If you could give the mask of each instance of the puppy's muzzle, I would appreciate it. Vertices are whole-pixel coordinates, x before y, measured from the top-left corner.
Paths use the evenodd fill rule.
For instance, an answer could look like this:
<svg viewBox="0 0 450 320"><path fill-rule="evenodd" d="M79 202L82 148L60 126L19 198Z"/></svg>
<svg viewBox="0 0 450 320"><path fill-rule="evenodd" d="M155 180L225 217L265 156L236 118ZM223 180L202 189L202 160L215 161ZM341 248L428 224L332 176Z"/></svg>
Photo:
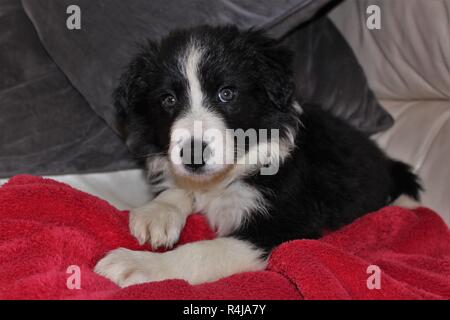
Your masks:
<svg viewBox="0 0 450 320"><path fill-rule="evenodd" d="M212 151L206 142L196 139L190 139L181 146L180 153L180 158L182 159L182 163L185 169L192 173L201 174L204 170L206 164L208 160L212 155Z"/></svg>

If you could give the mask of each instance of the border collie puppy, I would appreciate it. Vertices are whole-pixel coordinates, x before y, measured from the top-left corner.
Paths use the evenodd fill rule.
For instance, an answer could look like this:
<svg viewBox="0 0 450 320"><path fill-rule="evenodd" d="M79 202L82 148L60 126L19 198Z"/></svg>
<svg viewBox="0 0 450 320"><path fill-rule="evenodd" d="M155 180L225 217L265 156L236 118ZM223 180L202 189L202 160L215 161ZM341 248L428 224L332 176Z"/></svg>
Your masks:
<svg viewBox="0 0 450 320"><path fill-rule="evenodd" d="M221 27L204 26L174 32L159 42L147 42L131 62L115 92L115 101L128 146L140 157L145 157L150 181L156 197L146 206L130 211L129 225L131 232L141 244L148 243L154 248L170 248L176 244L187 217L191 212L202 212L216 232L218 238L183 245L164 253L131 250L120 248L110 252L96 264L95 271L123 287L140 283L176 278L195 284L211 281L241 272L263 270L272 249L283 242L296 239L319 238L324 230L334 230L365 214L390 204L399 204L398 199L418 200L421 187L417 178L406 164L390 159L363 133L315 106L299 105L295 100L291 52L259 31L242 31L233 26ZM246 138L238 142L233 132L244 132ZM252 130L258 133L255 140L246 133Z"/></svg>

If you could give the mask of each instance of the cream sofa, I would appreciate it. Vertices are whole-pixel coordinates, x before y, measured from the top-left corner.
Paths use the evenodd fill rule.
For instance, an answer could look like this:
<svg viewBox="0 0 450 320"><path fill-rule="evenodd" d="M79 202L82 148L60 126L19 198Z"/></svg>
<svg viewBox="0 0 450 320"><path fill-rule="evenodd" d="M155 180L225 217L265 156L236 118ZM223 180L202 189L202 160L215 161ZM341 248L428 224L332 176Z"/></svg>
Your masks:
<svg viewBox="0 0 450 320"><path fill-rule="evenodd" d="M371 87L383 105L396 119L395 125L389 130L375 136L376 141L390 155L411 164L422 179L425 189L422 199L423 204L434 209L450 224L450 4L450 0L347 0L335 8L330 14L332 19L354 50L360 63L365 71ZM380 9L381 29L369 30L365 24L369 16L366 12L369 5L377 5Z"/></svg>

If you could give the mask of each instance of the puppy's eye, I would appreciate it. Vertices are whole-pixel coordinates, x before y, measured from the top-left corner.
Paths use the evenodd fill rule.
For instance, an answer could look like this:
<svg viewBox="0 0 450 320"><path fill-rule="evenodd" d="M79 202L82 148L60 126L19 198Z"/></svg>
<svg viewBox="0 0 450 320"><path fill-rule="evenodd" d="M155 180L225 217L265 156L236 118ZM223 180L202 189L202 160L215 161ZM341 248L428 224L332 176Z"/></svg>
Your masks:
<svg viewBox="0 0 450 320"><path fill-rule="evenodd" d="M226 103L230 102L235 98L236 94L236 92L234 88L229 87L225 87L225 88L220 89L218 95L219 99L221 102Z"/></svg>
<svg viewBox="0 0 450 320"><path fill-rule="evenodd" d="M176 102L177 104L177 100L174 95L168 94L166 95L164 95L161 100L161 103L163 107L167 107L169 108L175 106Z"/></svg>

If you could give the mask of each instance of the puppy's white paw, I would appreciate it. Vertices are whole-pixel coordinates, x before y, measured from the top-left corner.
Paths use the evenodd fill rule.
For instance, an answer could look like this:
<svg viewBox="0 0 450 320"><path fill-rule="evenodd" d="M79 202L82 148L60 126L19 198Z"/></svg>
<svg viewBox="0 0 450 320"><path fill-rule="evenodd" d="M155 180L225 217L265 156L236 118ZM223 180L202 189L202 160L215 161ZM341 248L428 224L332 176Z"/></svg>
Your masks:
<svg viewBox="0 0 450 320"><path fill-rule="evenodd" d="M131 232L137 239L141 245L148 241L154 249L161 247L170 248L178 241L181 231L185 224L186 219L176 206L162 202L153 201L146 206L136 209L130 211L129 222L129 227Z"/></svg>
<svg viewBox="0 0 450 320"><path fill-rule="evenodd" d="M167 274L167 269L164 264L162 255L163 254L139 251L134 251L123 248L119 248L110 252L98 262L94 269L94 272L109 279L121 287L126 287L131 285L155 281L160 281L170 278Z"/></svg>

